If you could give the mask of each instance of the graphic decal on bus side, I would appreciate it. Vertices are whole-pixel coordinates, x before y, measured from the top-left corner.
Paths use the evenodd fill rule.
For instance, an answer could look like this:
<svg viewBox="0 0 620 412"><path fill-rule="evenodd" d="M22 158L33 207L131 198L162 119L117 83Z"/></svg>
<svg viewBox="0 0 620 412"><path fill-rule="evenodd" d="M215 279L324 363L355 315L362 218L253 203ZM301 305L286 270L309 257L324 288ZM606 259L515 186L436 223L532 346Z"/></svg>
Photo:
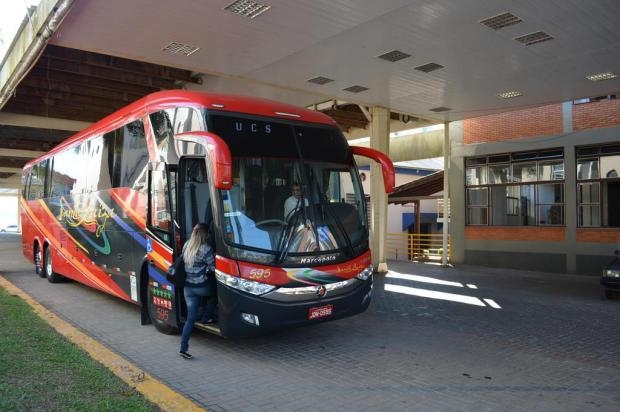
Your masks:
<svg viewBox="0 0 620 412"><path fill-rule="evenodd" d="M65 256L68 262L79 270L80 274L77 279L75 274L71 277L77 280L80 279L84 283L125 300L130 300L126 293L117 284L113 282L104 274L99 274L97 268L90 268L88 264L83 263L85 255L75 251L75 259L70 259ZM28 217L31 220L41 233L41 238L47 239L55 250L59 251L68 252L54 235L52 228L54 225L51 219L55 219L56 215L49 209L45 201L41 200L31 203L32 206L39 208L41 213L36 213L30 205L22 200L21 203L22 209ZM41 216L45 221L40 220L37 216Z"/></svg>
<svg viewBox="0 0 620 412"><path fill-rule="evenodd" d="M244 262L238 262L240 275L243 278L273 285L289 287L307 285L314 286L342 281L352 278L361 272L371 264L371 256L369 251L353 260L342 264L325 265L312 268L307 267L297 268L273 267L266 266Z"/></svg>
<svg viewBox="0 0 620 412"><path fill-rule="evenodd" d="M115 212L102 202L100 198L96 198L98 204L90 205L83 209L75 208L71 206L65 197L60 197L60 212L57 218L60 222L65 222L68 228L74 228L82 238L84 240L99 252L106 255L110 255L111 249L109 240L105 230L106 224L109 219L115 216Z"/></svg>
<svg viewBox="0 0 620 412"><path fill-rule="evenodd" d="M144 219L137 218L139 213L144 212L142 195L130 189L121 188L91 194L62 196L54 199L25 202L28 215L36 220L35 216L43 217L42 221L34 226L48 228L44 236L54 245L54 249L65 257L65 262L72 264L76 270L69 269L64 275L130 301L137 301L138 295L131 285L140 269L147 247L147 237L144 233ZM165 273L169 264L171 252L162 247L148 253L150 259L154 260L159 271ZM43 214L31 210L32 205L42 210ZM125 201L120 203L116 202L124 197Z"/></svg>

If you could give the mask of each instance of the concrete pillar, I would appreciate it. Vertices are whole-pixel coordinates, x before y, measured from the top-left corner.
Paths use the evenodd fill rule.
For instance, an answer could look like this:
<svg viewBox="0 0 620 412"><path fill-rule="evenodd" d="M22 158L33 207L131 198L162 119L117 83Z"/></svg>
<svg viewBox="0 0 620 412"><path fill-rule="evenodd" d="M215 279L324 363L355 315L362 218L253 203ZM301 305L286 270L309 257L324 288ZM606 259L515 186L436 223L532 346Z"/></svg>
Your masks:
<svg viewBox="0 0 620 412"><path fill-rule="evenodd" d="M576 174L577 166L575 151L575 146L571 140L565 142L564 148L565 196L564 200L565 204L564 210L565 224L566 263L566 273L573 274L577 273L577 258L578 244L576 238L576 229L578 224L577 207L569 207L569 205L577 205L577 194L576 189L569 189L569 182L576 182L577 178ZM573 104L572 101L562 103L563 123L563 133L568 134L573 133L573 121L572 112Z"/></svg>
<svg viewBox="0 0 620 412"><path fill-rule="evenodd" d="M387 228L387 202L388 198L385 192L382 174L380 165L375 162L371 162L371 180L370 185L371 207L371 240L372 264L376 271L381 272L386 272L388 271L385 255L385 248ZM390 110L382 107L372 107L371 112L372 119L371 124L370 143L370 147L374 149L379 150L386 154L389 154L389 138Z"/></svg>
<svg viewBox="0 0 620 412"><path fill-rule="evenodd" d="M443 205L444 209L443 214L443 233L442 246L443 250L442 259L442 266L447 267L448 242L450 217L449 188L449 171L450 149L450 142L449 123L447 120L444 124L444 165L443 188Z"/></svg>
<svg viewBox="0 0 620 412"><path fill-rule="evenodd" d="M454 121L449 123L449 134L450 146L449 151L450 161L449 170L444 172L449 174L449 195L451 206L450 214L451 212L449 231L451 239L451 263L463 263L465 258L465 247L466 243L464 237L466 216L465 211L466 194L465 191L465 174L464 165L465 149L463 141L463 121Z"/></svg>

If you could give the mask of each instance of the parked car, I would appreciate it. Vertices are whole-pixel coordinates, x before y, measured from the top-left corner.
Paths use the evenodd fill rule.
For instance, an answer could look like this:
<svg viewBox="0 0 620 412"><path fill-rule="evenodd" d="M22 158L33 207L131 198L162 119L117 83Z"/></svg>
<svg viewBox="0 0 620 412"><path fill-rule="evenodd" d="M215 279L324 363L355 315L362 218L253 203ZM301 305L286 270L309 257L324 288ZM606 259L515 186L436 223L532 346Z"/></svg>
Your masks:
<svg viewBox="0 0 620 412"><path fill-rule="evenodd" d="M605 295L608 299L612 299L615 293L620 292L620 250L615 250L616 257L608 265L604 267L602 276L600 282L605 290Z"/></svg>
<svg viewBox="0 0 620 412"><path fill-rule="evenodd" d="M0 229L0 232L17 233L18 231L18 226L16 225L9 225Z"/></svg>

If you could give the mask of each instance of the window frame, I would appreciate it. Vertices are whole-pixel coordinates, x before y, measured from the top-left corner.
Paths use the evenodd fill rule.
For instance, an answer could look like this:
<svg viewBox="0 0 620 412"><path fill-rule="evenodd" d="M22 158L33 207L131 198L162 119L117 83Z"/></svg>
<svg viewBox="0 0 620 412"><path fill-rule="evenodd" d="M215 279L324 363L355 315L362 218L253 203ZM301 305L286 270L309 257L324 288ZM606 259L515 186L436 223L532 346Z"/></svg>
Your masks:
<svg viewBox="0 0 620 412"><path fill-rule="evenodd" d="M532 152L519 152L495 154L465 158L465 190L466 226L564 226L566 205L565 192L565 169L564 150L555 148ZM542 202L541 188L550 185L560 185L560 201L554 198L554 202ZM471 203L470 196L471 190L486 188L486 204ZM560 218L558 223L550 223L548 219L541 219L543 209L549 210L552 208L559 209ZM515 175L516 168L522 171L529 168L532 173L528 173L525 180L522 179L523 172L517 173L520 177L517 182ZM502 186L507 194L498 202ZM528 206L523 211L523 199L524 195L528 200ZM548 179L544 179L546 167L550 167ZM480 212L484 208L486 219L480 217ZM519 198L514 197L515 188L520 193ZM494 216L499 209L504 210L500 215ZM499 174L493 174L492 169L500 170ZM477 216L474 223L472 216ZM492 176L501 177L497 179Z"/></svg>

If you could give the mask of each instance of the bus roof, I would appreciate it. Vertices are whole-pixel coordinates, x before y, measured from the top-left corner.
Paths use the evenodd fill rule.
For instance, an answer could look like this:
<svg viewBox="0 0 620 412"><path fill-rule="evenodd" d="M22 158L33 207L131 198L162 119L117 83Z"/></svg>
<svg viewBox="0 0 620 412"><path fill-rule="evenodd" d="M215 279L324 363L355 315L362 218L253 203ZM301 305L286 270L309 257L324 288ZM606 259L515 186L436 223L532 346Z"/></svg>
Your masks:
<svg viewBox="0 0 620 412"><path fill-rule="evenodd" d="M25 164L24 168L28 168L42 160L52 156L77 142L95 135L113 130L127 122L153 112L167 108L183 106L188 107L203 107L210 110L219 111L234 112L285 119L294 119L307 122L337 126L336 122L330 117L320 112L271 100L248 96L183 90L167 90L150 94L124 107L96 122L62 142L40 157L31 160Z"/></svg>

